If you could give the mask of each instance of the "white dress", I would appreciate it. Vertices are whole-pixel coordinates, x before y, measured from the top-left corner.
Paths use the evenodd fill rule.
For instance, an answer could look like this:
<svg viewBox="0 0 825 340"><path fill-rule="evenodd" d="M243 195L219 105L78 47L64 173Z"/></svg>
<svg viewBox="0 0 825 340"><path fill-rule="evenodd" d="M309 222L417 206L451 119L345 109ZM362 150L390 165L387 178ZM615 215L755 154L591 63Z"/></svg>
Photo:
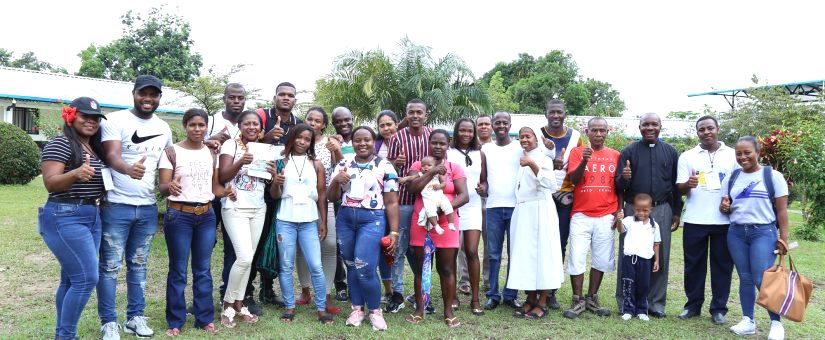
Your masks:
<svg viewBox="0 0 825 340"><path fill-rule="evenodd" d="M469 197L469 201L458 209L459 221L459 226L462 231L469 230L482 230L482 199L475 190L480 180L481 168L481 151L475 150L468 153L472 163L469 167L466 164L466 157L458 150L454 148L450 148L447 152L447 156L448 160L460 165L464 171L466 176L466 180Z"/></svg>
<svg viewBox="0 0 825 340"><path fill-rule="evenodd" d="M541 167L537 176L529 167L520 167L518 174L518 182L516 190L517 203L513 213L510 226L511 247L510 267L506 288L530 291L560 288L564 280L564 274L556 209L551 195L557 188L552 159L544 155L541 148L536 148L528 154Z"/></svg>

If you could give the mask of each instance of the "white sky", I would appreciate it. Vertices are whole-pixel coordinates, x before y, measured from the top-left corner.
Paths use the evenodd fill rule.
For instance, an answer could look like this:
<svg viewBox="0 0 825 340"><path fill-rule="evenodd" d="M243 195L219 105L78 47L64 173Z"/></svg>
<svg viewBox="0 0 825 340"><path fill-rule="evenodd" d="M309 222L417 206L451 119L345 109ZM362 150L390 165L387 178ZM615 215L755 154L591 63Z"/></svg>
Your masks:
<svg viewBox="0 0 825 340"><path fill-rule="evenodd" d="M451 52L463 57L478 78L500 61L512 61L523 51L537 57L557 48L572 54L581 75L612 83L628 106L625 115L682 110L701 111L705 103L724 111L728 106L721 97L711 96L688 98L686 94L749 86L754 72L767 84L825 79L824 1L505 1L501 2L469 1L318 1L303 0L262 2L239 0L216 2L194 1L107 1L4 1L0 30L0 47L13 51L17 57L30 50L43 60L77 71L81 62L77 54L91 43L106 44L121 36L120 16L130 9L145 13L150 7L168 3L166 9L189 20L196 51L203 55L204 65L226 70L231 64L250 64L245 71L232 80L262 89L261 95L270 99L278 82L291 81L301 90L312 90L314 81L330 71L335 57L353 49L381 48L391 55L402 37L408 35L414 43L432 46L435 58Z"/></svg>

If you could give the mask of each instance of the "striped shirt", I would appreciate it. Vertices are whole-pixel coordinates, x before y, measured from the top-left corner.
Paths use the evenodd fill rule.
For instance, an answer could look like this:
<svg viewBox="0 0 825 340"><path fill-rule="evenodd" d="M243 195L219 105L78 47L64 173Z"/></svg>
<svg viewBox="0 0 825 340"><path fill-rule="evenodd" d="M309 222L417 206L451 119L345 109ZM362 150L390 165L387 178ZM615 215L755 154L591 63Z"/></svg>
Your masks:
<svg viewBox="0 0 825 340"><path fill-rule="evenodd" d="M91 180L87 182L76 181L68 190L60 192L49 193L49 197L78 198L83 198L94 199L101 198L105 192L101 171L103 164L96 156L91 155L90 160L91 166L95 169L95 173ZM77 168L69 165L73 157L70 142L65 136L59 136L46 144L43 149L41 157L41 161L54 161L64 163L64 174ZM86 152L82 149L81 159L85 161Z"/></svg>
<svg viewBox="0 0 825 340"><path fill-rule="evenodd" d="M423 133L417 136L410 133L409 128L405 128L395 133L391 139L388 155L389 159L393 160L397 158L403 146L404 154L406 158L404 166L396 167L399 177L407 176L407 172L412 164L419 161L424 157L429 155L429 140L432 129L428 127L422 127ZM405 185L400 186L399 205L414 205L416 196L408 192Z"/></svg>

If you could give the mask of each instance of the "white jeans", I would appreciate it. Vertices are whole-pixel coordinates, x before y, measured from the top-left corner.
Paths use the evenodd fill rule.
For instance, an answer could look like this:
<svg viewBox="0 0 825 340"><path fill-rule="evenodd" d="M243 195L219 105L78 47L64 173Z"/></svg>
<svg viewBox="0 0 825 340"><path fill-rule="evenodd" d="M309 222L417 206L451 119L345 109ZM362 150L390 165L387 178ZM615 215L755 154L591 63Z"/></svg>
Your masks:
<svg viewBox="0 0 825 340"><path fill-rule="evenodd" d="M224 301L230 303L239 300L243 300L246 286L253 265L252 261L264 226L263 226L266 213L266 207L260 208L237 208L223 209L222 212L223 223L235 251L236 256L236 260L233 264L230 271Z"/></svg>

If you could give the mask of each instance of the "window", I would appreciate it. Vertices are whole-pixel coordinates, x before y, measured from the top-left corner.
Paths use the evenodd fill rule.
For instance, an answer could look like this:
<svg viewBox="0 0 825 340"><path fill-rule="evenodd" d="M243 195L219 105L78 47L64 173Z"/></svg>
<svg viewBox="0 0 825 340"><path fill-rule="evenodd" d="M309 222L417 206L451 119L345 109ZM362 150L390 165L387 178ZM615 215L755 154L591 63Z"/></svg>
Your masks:
<svg viewBox="0 0 825 340"><path fill-rule="evenodd" d="M19 127L25 131L29 134L38 134L39 132L35 121L39 115L39 110L35 108L27 108L15 107L13 113L13 124Z"/></svg>

